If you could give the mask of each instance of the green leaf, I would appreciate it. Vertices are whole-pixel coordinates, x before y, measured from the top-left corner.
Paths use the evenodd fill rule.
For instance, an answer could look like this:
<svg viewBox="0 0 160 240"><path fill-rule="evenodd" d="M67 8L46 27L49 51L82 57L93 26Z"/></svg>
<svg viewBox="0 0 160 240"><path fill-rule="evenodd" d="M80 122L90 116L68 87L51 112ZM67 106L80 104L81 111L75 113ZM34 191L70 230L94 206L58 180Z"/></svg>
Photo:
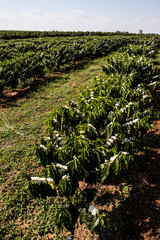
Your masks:
<svg viewBox="0 0 160 240"><path fill-rule="evenodd" d="M113 162L111 165L113 170L115 174L117 174L120 166L119 162L120 160L118 156Z"/></svg>
<svg viewBox="0 0 160 240"><path fill-rule="evenodd" d="M82 223L84 223L86 220L86 208L82 208L84 209L80 209L80 218Z"/></svg>

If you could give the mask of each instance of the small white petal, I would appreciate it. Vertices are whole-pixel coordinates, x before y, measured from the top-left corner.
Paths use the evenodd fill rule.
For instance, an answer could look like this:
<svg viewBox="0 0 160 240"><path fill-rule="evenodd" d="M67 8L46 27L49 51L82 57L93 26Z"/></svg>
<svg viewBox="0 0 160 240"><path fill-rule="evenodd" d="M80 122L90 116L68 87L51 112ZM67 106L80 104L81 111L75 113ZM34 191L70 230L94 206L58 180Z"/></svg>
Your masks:
<svg viewBox="0 0 160 240"><path fill-rule="evenodd" d="M122 152L123 155L129 155L129 153L127 152Z"/></svg>
<svg viewBox="0 0 160 240"><path fill-rule="evenodd" d="M62 179L66 179L69 180L69 176L68 175L64 175L63 177L62 175Z"/></svg>
<svg viewBox="0 0 160 240"><path fill-rule="evenodd" d="M54 180L51 178L37 177L31 177L31 179L34 183L38 184L42 183L46 183L49 182L54 184Z"/></svg>
<svg viewBox="0 0 160 240"><path fill-rule="evenodd" d="M40 144L40 147L45 151L47 151L47 147L42 144Z"/></svg>
<svg viewBox="0 0 160 240"><path fill-rule="evenodd" d="M98 213L99 213L99 211L94 205L90 205L88 211L89 212L94 216Z"/></svg>
<svg viewBox="0 0 160 240"><path fill-rule="evenodd" d="M57 162L56 167L57 167L64 170L68 170L68 167L66 165L62 165L58 163Z"/></svg>
<svg viewBox="0 0 160 240"><path fill-rule="evenodd" d="M110 139L107 140L112 144L114 141L111 137Z"/></svg>
<svg viewBox="0 0 160 240"><path fill-rule="evenodd" d="M118 157L118 153L117 155L112 156L110 159L111 163Z"/></svg>

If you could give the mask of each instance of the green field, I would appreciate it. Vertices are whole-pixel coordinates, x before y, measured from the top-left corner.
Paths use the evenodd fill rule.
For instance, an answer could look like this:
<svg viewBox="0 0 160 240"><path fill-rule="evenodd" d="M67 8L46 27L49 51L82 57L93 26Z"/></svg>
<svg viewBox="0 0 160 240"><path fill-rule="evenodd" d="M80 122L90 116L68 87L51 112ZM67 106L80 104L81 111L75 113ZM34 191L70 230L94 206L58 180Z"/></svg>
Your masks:
<svg viewBox="0 0 160 240"><path fill-rule="evenodd" d="M113 41L107 38L102 37L101 46L97 44L101 37L82 40L74 42L73 38L51 39L46 38L37 40L36 39L18 40L2 40L0 46L2 55L0 65L2 70L7 75L1 75L3 78L1 82L3 86L0 99L1 103L0 118L0 152L1 200L1 226L0 233L1 239L69 239L71 236L71 230L57 224L57 212L63 207L66 202L66 196L50 196L44 197L36 196L27 193L27 188L30 177L44 177L44 169L35 154L35 144L40 144L40 139L48 135L47 130L47 122L55 110L59 111L60 106L66 106L70 100L74 101L78 101L79 92L89 89L85 96L88 100L88 94L95 90L94 97L98 99L95 87L95 76L99 81L101 86L104 80L111 83L105 90L109 99L119 98L113 93L109 96L108 89L115 83L115 91L119 91L116 88L122 79L118 75L116 62L114 66L116 70L113 70L113 58L120 67L122 59L118 58L124 52L117 49L129 42L139 42L134 36L129 39L127 35L127 40L115 37ZM15 66L21 70L21 65L17 66L20 58L23 64L24 59L28 59L29 64L34 65L30 61L29 55L34 58L40 41L43 47L53 43L55 51L57 43L59 51L65 48L63 47L70 45L70 55L66 55L60 59L57 66L57 59L51 63L52 54L49 54L50 49L49 47L44 58L37 59L38 68L29 75L23 80L25 64L23 67L23 71L19 70L15 73ZM146 71L152 71L147 64L154 64L155 60L149 62L144 56L144 62L141 62L141 74L144 65L146 69L143 74L150 79L153 77L153 81L158 72L149 73ZM143 102L144 108L147 112L151 108L149 88L143 86L140 92L144 91L143 100L148 93L147 102ZM151 112L140 123L144 131L149 130L151 122ZM123 112L122 110L132 99L125 97L120 100L119 111ZM139 105L135 106L137 117L132 118L131 113L133 109L125 110L130 117L129 123L138 118ZM118 149L122 152L128 152L128 149L123 151L120 145L116 145L110 154L116 156ZM129 183L125 188L127 190L123 193L122 200L126 197L130 187ZM82 46L87 48L88 54L84 55L85 51L81 51L82 55L78 58ZM77 55L73 58L67 61L67 56L72 56L77 46ZM121 229L121 221L116 220L115 229ZM117 111L115 117L121 119L121 125L126 124ZM9 78L15 81L17 85L5 83ZM120 135L121 140L134 137L128 133L127 137ZM109 50L108 46L111 42L112 46L115 40L117 45ZM131 66L125 66L125 71L130 73ZM90 50L96 45L96 51L90 55ZM19 52L28 47L32 47L23 54ZM13 72L8 72L11 70L5 70L6 63L8 67L12 67ZM131 59L125 61L137 61L138 57ZM131 77L124 77L125 85L127 81ZM112 134L109 137L105 135L101 140L110 138ZM135 146L134 141L137 143L137 138L130 143ZM142 79L142 84L150 84ZM159 52L156 56L156 60L159 61ZM116 75L115 79L110 78L112 74ZM138 142L143 132L141 129L141 133L138 137ZM50 62L46 66L47 56ZM124 85L126 93L129 87ZM39 76L39 69L44 71ZM134 90L138 83L133 83ZM133 134L139 134L136 129ZM118 103L119 100L115 100L114 104ZM111 225L112 220L107 218ZM106 56L111 60L106 61ZM151 42L150 37L146 41ZM137 148L133 147L132 152ZM122 44L117 44L119 40ZM143 53L147 56L148 52ZM32 48L36 49L34 53ZM109 74L108 80L106 75ZM42 61L46 65L41 64ZM98 127L98 119L96 123ZM42 51L39 47L39 52ZM117 173L119 169L115 171Z"/></svg>

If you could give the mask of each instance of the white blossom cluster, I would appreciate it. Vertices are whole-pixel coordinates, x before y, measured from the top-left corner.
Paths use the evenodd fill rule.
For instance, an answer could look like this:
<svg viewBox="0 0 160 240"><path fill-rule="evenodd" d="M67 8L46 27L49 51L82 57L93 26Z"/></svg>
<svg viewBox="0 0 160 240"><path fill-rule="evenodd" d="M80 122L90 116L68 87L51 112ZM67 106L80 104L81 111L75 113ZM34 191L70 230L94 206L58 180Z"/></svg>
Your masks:
<svg viewBox="0 0 160 240"><path fill-rule="evenodd" d="M69 109L69 106L65 105L64 108Z"/></svg>
<svg viewBox="0 0 160 240"><path fill-rule="evenodd" d="M118 110L122 113L126 111L127 109L128 108L133 105L135 105L135 103L134 102L130 102L122 108L121 108ZM116 108L120 107L119 106L119 104L115 104Z"/></svg>
<svg viewBox="0 0 160 240"><path fill-rule="evenodd" d="M65 165L63 165L58 163L57 162L56 167L61 169L64 170L68 170L68 167Z"/></svg>
<svg viewBox="0 0 160 240"><path fill-rule="evenodd" d="M141 119L137 118L133 120L125 123L125 124L120 125L122 126L128 126L132 125L136 123Z"/></svg>
<svg viewBox="0 0 160 240"><path fill-rule="evenodd" d="M116 160L116 158L120 155L118 154L113 156L110 158L110 163L111 163L115 162L113 161Z"/></svg>
<svg viewBox="0 0 160 240"><path fill-rule="evenodd" d="M31 181L32 179L33 183L37 184L44 183L46 184L48 182L54 184L54 180L51 178L37 177L31 177Z"/></svg>
<svg viewBox="0 0 160 240"><path fill-rule="evenodd" d="M40 147L46 152L47 151L47 147L42 144L40 144Z"/></svg>
<svg viewBox="0 0 160 240"><path fill-rule="evenodd" d="M62 175L62 179L64 179L69 180L69 176L68 175L64 175L63 177Z"/></svg>
<svg viewBox="0 0 160 240"><path fill-rule="evenodd" d="M87 123L88 127L93 128L91 129L95 129L93 130L98 134L96 129L92 124L88 123L88 125Z"/></svg>
<svg viewBox="0 0 160 240"><path fill-rule="evenodd" d="M90 100L94 100L94 96L93 98L94 92L90 92Z"/></svg>
<svg viewBox="0 0 160 240"><path fill-rule="evenodd" d="M94 205L90 205L88 209L88 213L89 212L94 216L99 213L99 211Z"/></svg>
<svg viewBox="0 0 160 240"><path fill-rule="evenodd" d="M141 93L142 97L142 99L145 99L150 97L147 93L146 95L146 91L145 91L140 87L142 86L137 85L140 86L136 88L137 93L139 91ZM140 100L136 102L138 103L139 104L140 104ZM148 87L150 85L149 83ZM151 84L151 86L152 86L152 85Z"/></svg>
<svg viewBox="0 0 160 240"><path fill-rule="evenodd" d="M51 138L49 137L44 137L44 141L45 139L46 141L49 140L50 142Z"/></svg>
<svg viewBox="0 0 160 240"><path fill-rule="evenodd" d="M116 159L120 154L121 153L126 156L126 155L130 155L129 154L128 152L123 152L123 151L119 153L118 154L113 156L110 158L110 162L113 163L115 161L113 160L117 160Z"/></svg>
<svg viewBox="0 0 160 240"><path fill-rule="evenodd" d="M120 112L123 113L131 106L134 105L135 107L136 103L134 102L130 102L122 108L119 109ZM118 101L115 105L116 109L118 109L120 105L120 104ZM112 115L116 112L111 111L110 110L109 115ZM108 127L110 127L113 123L114 122L110 122L107 126Z"/></svg>
<svg viewBox="0 0 160 240"><path fill-rule="evenodd" d="M113 121L111 122L107 125L107 128L111 126L114 122ZM112 113L113 113L113 112L112 111Z"/></svg>
<svg viewBox="0 0 160 240"><path fill-rule="evenodd" d="M134 90L138 92L138 91L142 93L144 93L144 90L143 90L141 85L139 84L138 84L136 89Z"/></svg>
<svg viewBox="0 0 160 240"><path fill-rule="evenodd" d="M140 114L142 115L146 114L150 111L148 109L144 111Z"/></svg>
<svg viewBox="0 0 160 240"><path fill-rule="evenodd" d="M158 81L155 81L151 83L146 86L152 87L150 86L156 86L157 82Z"/></svg>
<svg viewBox="0 0 160 240"><path fill-rule="evenodd" d="M102 164L100 164L100 169L103 169L105 165L105 163L109 162L111 165L117 158L117 156L118 158L120 154L122 154L126 156L130 154L127 152L122 152L124 151L120 152L117 154L113 156L108 160L104 160L106 161Z"/></svg>
<svg viewBox="0 0 160 240"><path fill-rule="evenodd" d="M116 142L118 134L114 134L116 135L110 137L107 141L106 144L107 146L111 146L114 142L115 140Z"/></svg>
<svg viewBox="0 0 160 240"><path fill-rule="evenodd" d="M74 111L78 114L80 114L80 110L76 108L74 108Z"/></svg>
<svg viewBox="0 0 160 240"><path fill-rule="evenodd" d="M122 141L122 143L127 143L131 141L134 141L134 137L129 137L131 138L124 138Z"/></svg>
<svg viewBox="0 0 160 240"><path fill-rule="evenodd" d="M117 102L115 105L116 108L118 108L120 104L120 102Z"/></svg>
<svg viewBox="0 0 160 240"><path fill-rule="evenodd" d="M143 96L143 99L148 98L150 96L146 94L146 95Z"/></svg>

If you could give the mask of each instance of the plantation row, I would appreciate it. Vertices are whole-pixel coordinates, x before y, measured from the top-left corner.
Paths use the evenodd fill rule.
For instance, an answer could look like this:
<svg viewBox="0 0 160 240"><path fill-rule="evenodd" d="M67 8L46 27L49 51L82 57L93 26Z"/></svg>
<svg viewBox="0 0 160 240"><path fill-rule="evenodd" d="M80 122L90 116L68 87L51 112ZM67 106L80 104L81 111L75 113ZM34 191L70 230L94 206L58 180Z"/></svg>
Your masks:
<svg viewBox="0 0 160 240"><path fill-rule="evenodd" d="M0 55L0 60L3 61L7 59L12 59L19 56L21 54L23 55L24 53L31 52L38 52L48 50L52 48L52 47L56 47L60 45L71 44L75 41L76 42L84 44L86 42L91 40L91 38L71 38L67 37L69 38L54 38L50 39L46 38L35 39L22 41L22 40L4 43L1 44Z"/></svg>
<svg viewBox="0 0 160 240"><path fill-rule="evenodd" d="M49 121L49 136L42 138L40 144L36 146L36 153L44 168L44 172L45 178L32 177L28 187L32 193L46 195L59 193L61 197L65 197L65 203L62 209L57 210L57 224L64 226L69 229L73 228L79 214L82 222L86 222L89 229L97 232L107 225L107 218L104 213L99 213L99 210L94 206L89 204L93 198L93 192L89 188L82 191L79 188L79 182L84 180L89 186L98 182L104 183L109 174L117 174L120 170L129 166L130 162L134 160L134 155L140 148L143 142L143 137L151 127L153 116L151 105L151 90L155 88L157 83L159 71L153 64L153 57L157 49L157 45L155 41L149 42L144 41L139 45L131 45L121 48L119 56L113 57L108 57L106 64L103 69L106 74L102 77L95 79L95 86L91 89L87 89L80 94L78 102L70 101L68 106L65 106L54 112L52 117Z"/></svg>
<svg viewBox="0 0 160 240"><path fill-rule="evenodd" d="M44 38L49 37L73 37L77 36L81 37L88 36L121 36L136 36L139 34L135 34L123 31L124 32L119 31L115 32L105 32L97 31L99 32L85 31L87 32L79 31L0 31L0 39L8 40L19 39L36 38L40 38L40 37ZM155 36L155 34L152 34L152 36ZM151 36L151 34L148 35Z"/></svg>
<svg viewBox="0 0 160 240"><path fill-rule="evenodd" d="M115 38L111 39L104 37L97 37L92 39L90 38L84 38L78 39L72 38L66 39L62 39L58 41L54 40L52 41L40 40L28 42L28 41L25 42L2 44L0 46L0 92L2 92L5 86L6 87L16 88L20 82L23 84L28 80L34 77L35 78L44 76L46 72L52 72L56 68L58 69L62 66L69 64L74 64L78 61L98 56L104 55L116 50L120 47L125 45L130 42L138 42L135 38L131 39L127 38Z"/></svg>

